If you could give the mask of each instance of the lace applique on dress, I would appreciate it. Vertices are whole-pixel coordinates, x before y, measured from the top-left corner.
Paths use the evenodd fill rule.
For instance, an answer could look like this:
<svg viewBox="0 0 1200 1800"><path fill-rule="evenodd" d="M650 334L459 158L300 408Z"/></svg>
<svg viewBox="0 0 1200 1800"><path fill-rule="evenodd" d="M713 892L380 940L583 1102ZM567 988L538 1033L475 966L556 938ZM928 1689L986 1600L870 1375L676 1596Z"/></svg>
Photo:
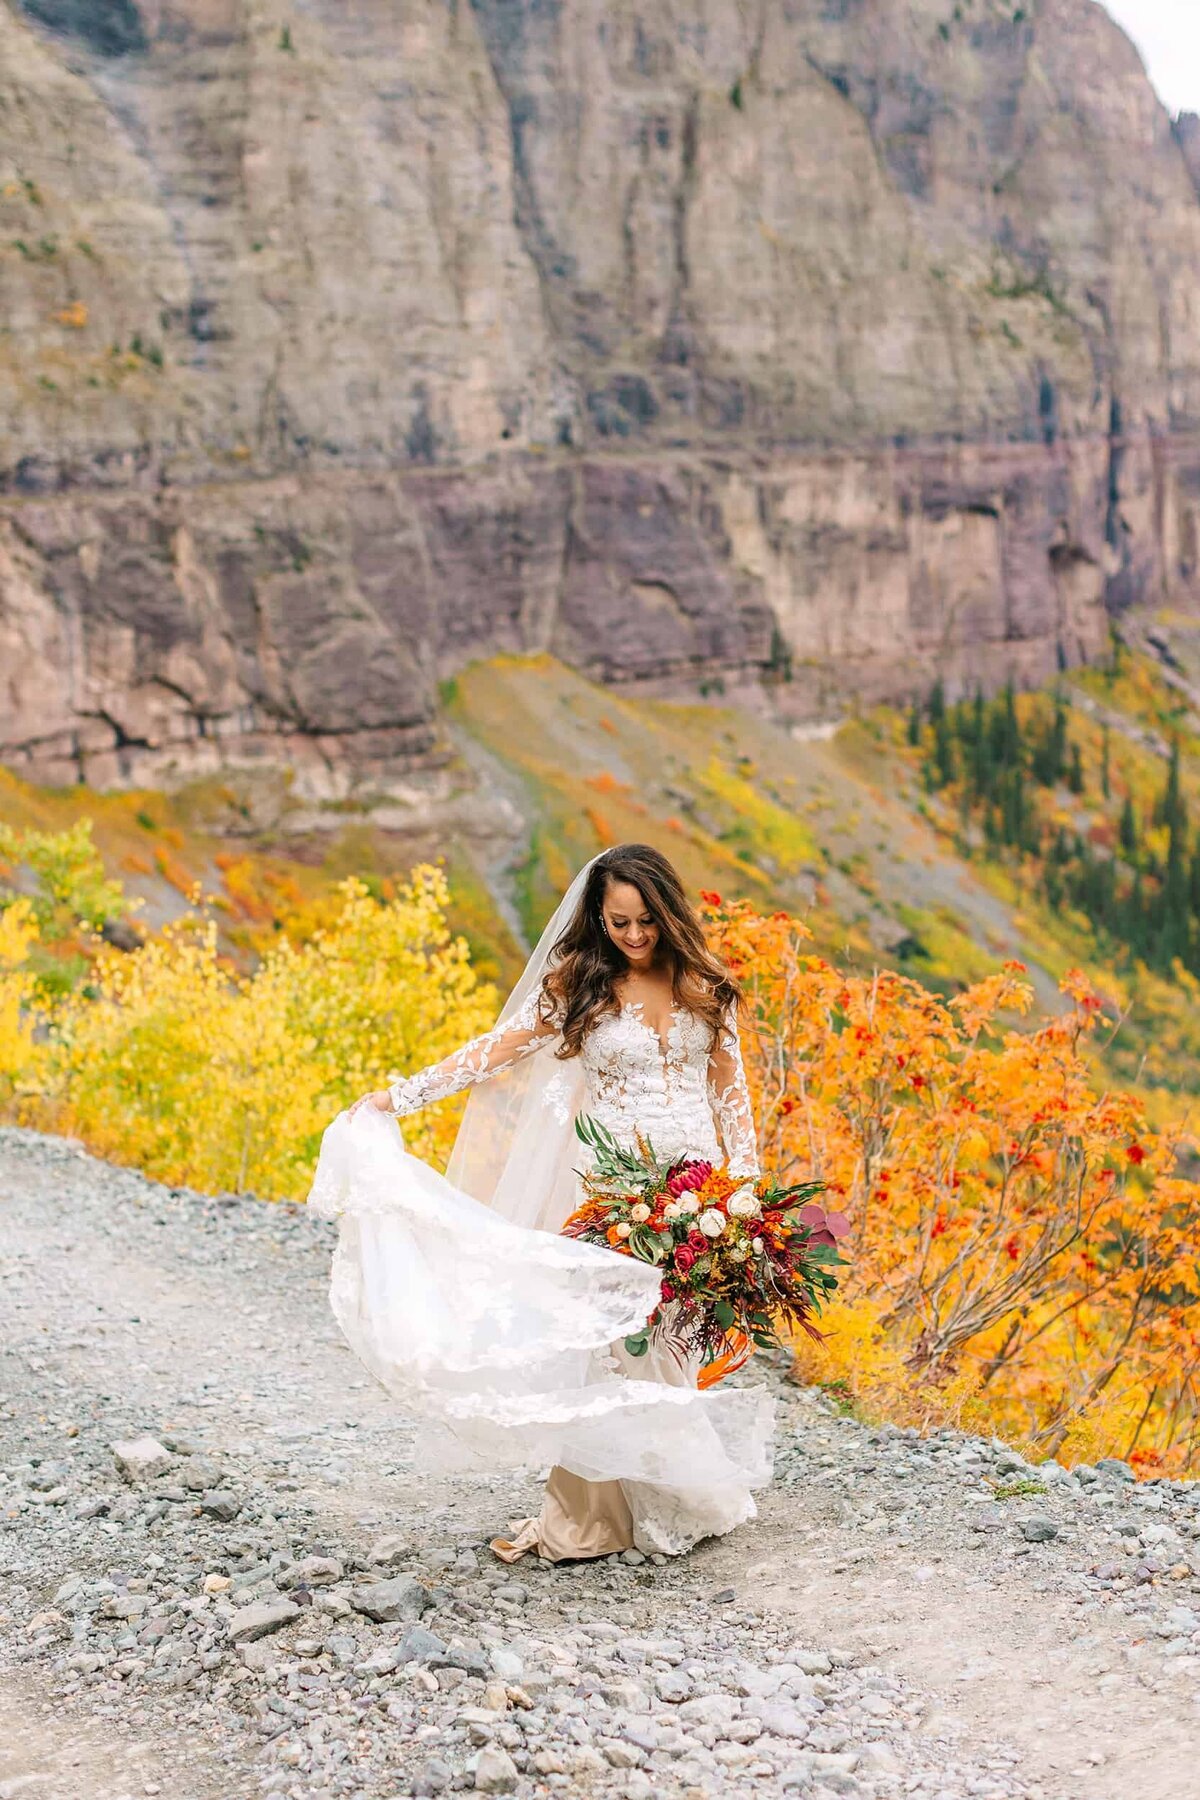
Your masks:
<svg viewBox="0 0 1200 1800"><path fill-rule="evenodd" d="M550 1078L542 1094L541 1101L542 1106L551 1111L559 1124L568 1123L570 1116L569 1100L572 1085L565 1073L561 1071Z"/></svg>
<svg viewBox="0 0 1200 1800"><path fill-rule="evenodd" d="M616 1013L602 1016L584 1042L582 1050L587 1109L621 1143L632 1146L639 1131L659 1155L674 1156L688 1154L715 1158L718 1152L713 1116L706 1092L706 1072L710 1032L704 1022L680 1007L674 1007L664 1046L657 1031L645 1020L641 1004L627 1001Z"/></svg>
<svg viewBox="0 0 1200 1800"><path fill-rule="evenodd" d="M756 1132L742 1056L735 1009L731 1009L727 1014L717 1045L709 1059L708 1092L723 1151L732 1173L755 1178L760 1174Z"/></svg>
<svg viewBox="0 0 1200 1800"><path fill-rule="evenodd" d="M585 1108L621 1142L632 1145L639 1130L660 1156L690 1155L728 1161L734 1174L754 1177L759 1171L755 1130L734 1012L727 1014L714 1048L707 1023L681 1006L673 1006L665 1043L645 1017L641 1002L625 1002L616 1013L603 1016L584 1041L580 1058L586 1082ZM538 995L531 996L516 1016L434 1065L398 1081L389 1090L395 1112L401 1116L491 1078L525 1058L559 1043L558 1022L541 1016ZM542 1099L560 1123L566 1123L571 1081L565 1071L551 1078Z"/></svg>
<svg viewBox="0 0 1200 1800"><path fill-rule="evenodd" d="M399 1080L388 1089L395 1114L402 1117L488 1079L552 1043L559 1033L555 1021L541 1017L538 994L533 994L513 1018L477 1038L438 1063Z"/></svg>

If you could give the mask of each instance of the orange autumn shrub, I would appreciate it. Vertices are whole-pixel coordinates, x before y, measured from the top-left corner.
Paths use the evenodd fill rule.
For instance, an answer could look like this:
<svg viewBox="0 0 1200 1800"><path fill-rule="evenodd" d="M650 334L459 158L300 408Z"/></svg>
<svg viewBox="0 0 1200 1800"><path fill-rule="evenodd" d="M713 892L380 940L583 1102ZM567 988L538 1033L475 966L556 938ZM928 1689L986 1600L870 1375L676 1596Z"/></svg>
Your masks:
<svg viewBox="0 0 1200 1800"><path fill-rule="evenodd" d="M767 1165L789 1179L811 1175L824 1180L855 1223L844 1295L857 1320L850 1333L843 1315L825 1346L798 1351L803 1372L892 1416L938 1418L1001 1432L1045 1453L1078 1459L1107 1453L1173 1472L1200 1466L1195 1437L1200 1336L1195 1240L1200 1188L1179 1172L1190 1145L1150 1129L1135 1098L1099 1084L1093 1045L1104 1004L1077 973L1064 978L1062 1013L1017 1030L1033 999L1020 964L1011 964L948 1001L897 974L846 975L810 952L806 928L783 913L767 917L709 895L707 919L712 942L747 987L746 1056Z"/></svg>

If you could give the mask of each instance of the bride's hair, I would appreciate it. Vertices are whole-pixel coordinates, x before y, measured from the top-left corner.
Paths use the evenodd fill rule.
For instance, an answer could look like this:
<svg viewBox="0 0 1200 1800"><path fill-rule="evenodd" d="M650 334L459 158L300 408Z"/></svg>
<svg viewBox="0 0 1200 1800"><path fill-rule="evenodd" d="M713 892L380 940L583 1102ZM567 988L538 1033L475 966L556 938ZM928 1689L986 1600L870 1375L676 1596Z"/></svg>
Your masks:
<svg viewBox="0 0 1200 1800"><path fill-rule="evenodd" d="M670 971L674 1001L712 1026L714 1047L727 1009L741 1000L741 987L707 945L699 918L687 899L678 874L668 859L650 845L631 843L605 850L593 863L576 914L557 941L542 986L547 1009L561 1019L562 1046L558 1053L563 1059L579 1055L585 1037L602 1015L619 1011L613 984L627 966L625 957L610 938L603 924L602 905L609 881L636 886L659 931L657 955Z"/></svg>

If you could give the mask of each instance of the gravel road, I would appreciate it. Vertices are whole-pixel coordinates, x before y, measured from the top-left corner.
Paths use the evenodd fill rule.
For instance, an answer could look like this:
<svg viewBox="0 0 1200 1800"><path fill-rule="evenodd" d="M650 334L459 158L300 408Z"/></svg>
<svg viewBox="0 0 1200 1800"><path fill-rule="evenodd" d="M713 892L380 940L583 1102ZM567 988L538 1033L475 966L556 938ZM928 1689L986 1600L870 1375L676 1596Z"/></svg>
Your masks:
<svg viewBox="0 0 1200 1800"><path fill-rule="evenodd" d="M330 1229L300 1209L170 1190L91 1158L69 1142L0 1130L0 1234L5 1270L0 1400L0 1800L244 1800L266 1793L298 1800L386 1800L451 1791L645 1797L849 1795L869 1800L1191 1800L1200 1790L1200 1485L1133 1483L1119 1463L1081 1472L1030 1468L998 1442L867 1429L766 1366L783 1402L779 1471L755 1525L672 1564L627 1557L573 1568L496 1565L486 1539L536 1504L536 1489L518 1482L431 1481L410 1471L411 1432L342 1346L325 1305Z"/></svg>

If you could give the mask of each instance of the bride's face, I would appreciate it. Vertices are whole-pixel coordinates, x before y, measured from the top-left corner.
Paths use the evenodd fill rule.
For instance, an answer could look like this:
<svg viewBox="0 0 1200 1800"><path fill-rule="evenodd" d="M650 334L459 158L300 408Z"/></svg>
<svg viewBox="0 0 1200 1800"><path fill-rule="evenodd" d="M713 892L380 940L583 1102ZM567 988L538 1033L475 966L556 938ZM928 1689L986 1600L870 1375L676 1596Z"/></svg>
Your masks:
<svg viewBox="0 0 1200 1800"><path fill-rule="evenodd" d="M645 968L652 962L661 931L646 907L641 892L630 882L610 881L601 904L604 927L610 939L623 953L633 968Z"/></svg>

